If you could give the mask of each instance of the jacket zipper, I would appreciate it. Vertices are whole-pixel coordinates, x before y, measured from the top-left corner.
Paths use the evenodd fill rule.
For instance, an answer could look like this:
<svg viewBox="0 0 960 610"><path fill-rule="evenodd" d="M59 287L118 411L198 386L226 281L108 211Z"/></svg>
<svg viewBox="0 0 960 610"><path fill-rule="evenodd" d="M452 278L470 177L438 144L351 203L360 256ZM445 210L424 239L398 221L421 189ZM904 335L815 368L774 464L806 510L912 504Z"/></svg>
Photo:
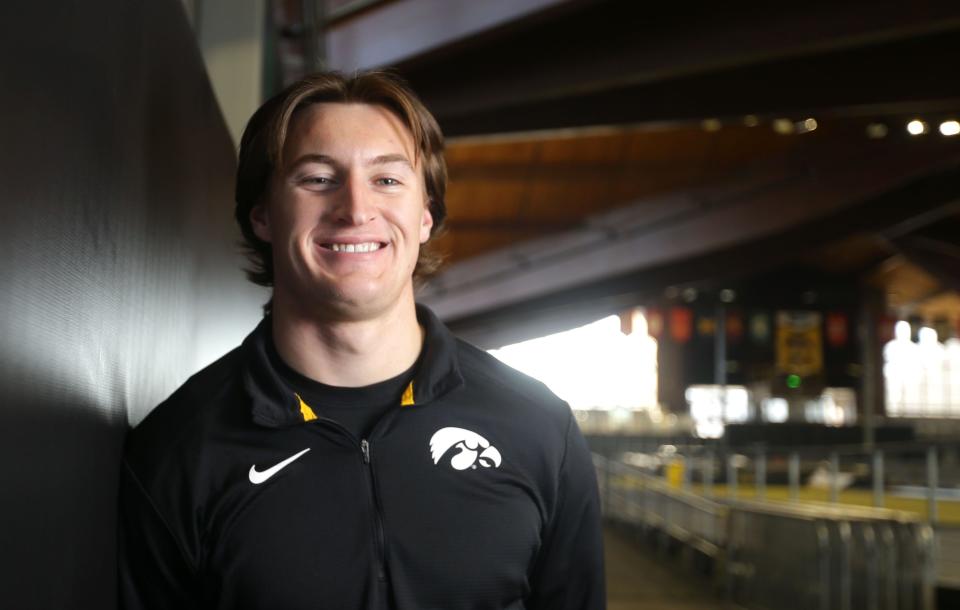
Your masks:
<svg viewBox="0 0 960 610"><path fill-rule="evenodd" d="M362 460L370 494L372 509L374 516L375 540L378 564L378 580L386 583L386 543L381 504L370 453L370 444L368 439L361 439L359 444L361 452ZM338 429L349 438L356 441L356 437L345 427L337 421L320 416L316 421L321 421ZM370 432L370 436L375 436L377 431L388 421L396 416L397 410L393 410L380 417Z"/></svg>
<svg viewBox="0 0 960 610"><path fill-rule="evenodd" d="M370 456L370 445L368 439L361 439L360 446L371 493L375 519L376 542L378 553L378 577L381 582L386 581L386 573L385 566L386 562L385 547L385 540L382 513Z"/></svg>
<svg viewBox="0 0 960 610"><path fill-rule="evenodd" d="M386 581L386 563L385 540L382 512L374 478L373 469L370 458L370 448L368 439L361 439L360 445L363 467L367 481L367 485L371 500L371 507L374 517L375 541L378 565L378 579L381 583ZM316 421L330 425L355 442L356 438L349 430L337 421L320 416Z"/></svg>

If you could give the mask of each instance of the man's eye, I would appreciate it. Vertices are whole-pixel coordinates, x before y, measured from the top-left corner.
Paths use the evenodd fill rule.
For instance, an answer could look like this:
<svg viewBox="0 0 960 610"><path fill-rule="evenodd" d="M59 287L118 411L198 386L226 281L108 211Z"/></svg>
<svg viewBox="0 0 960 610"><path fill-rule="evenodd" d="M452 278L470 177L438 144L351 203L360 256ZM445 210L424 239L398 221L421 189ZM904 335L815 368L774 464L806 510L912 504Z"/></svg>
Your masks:
<svg viewBox="0 0 960 610"><path fill-rule="evenodd" d="M385 186L397 186L401 184L397 179L388 177L377 178L376 182L378 185Z"/></svg>
<svg viewBox="0 0 960 610"><path fill-rule="evenodd" d="M335 179L331 176L317 175L307 175L296 178L296 184L309 189L323 189L332 188L336 183Z"/></svg>

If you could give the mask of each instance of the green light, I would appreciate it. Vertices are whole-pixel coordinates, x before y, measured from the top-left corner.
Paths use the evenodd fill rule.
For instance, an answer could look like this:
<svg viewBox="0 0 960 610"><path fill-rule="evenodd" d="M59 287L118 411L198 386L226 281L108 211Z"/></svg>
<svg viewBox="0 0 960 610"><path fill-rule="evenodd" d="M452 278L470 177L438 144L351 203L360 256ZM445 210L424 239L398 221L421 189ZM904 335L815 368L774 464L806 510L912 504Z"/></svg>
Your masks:
<svg viewBox="0 0 960 610"><path fill-rule="evenodd" d="M798 388L801 384L801 377L795 374L789 374L786 379L786 383L789 388L794 389Z"/></svg>

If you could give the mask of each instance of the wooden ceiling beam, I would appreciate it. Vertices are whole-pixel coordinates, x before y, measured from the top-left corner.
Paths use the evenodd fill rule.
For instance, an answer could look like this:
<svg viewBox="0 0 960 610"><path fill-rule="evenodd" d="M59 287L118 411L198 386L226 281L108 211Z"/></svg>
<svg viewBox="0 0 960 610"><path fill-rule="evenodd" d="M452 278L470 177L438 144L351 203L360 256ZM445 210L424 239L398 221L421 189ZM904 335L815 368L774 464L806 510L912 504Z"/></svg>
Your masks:
<svg viewBox="0 0 960 610"><path fill-rule="evenodd" d="M367 3L362 13L353 12L342 16L334 13L325 25L325 58L329 65L337 70L350 71L384 67L450 46L454 46L469 38L535 17L537 13L571 4L568 0L421 0L405 0L401 2Z"/></svg>
<svg viewBox="0 0 960 610"><path fill-rule="evenodd" d="M801 7L774 3L731 3L692 10L680 4L608 0L600 2L568 3L550 18L464 41L460 45L418 56L396 66L430 107L449 136L698 119L704 117L775 113L876 113L955 110L960 99L960 84L950 77L953 60L960 52L960 3L944 1L910 5L892 1L808 2Z"/></svg>
<svg viewBox="0 0 960 610"><path fill-rule="evenodd" d="M960 110L960 80L950 78L950 58L960 56L960 33L951 32L875 46L757 64L660 81L629 84L614 87L537 97L538 91L529 90L525 99L520 91L514 99L471 98L466 106L455 100L434 100L424 94L445 132L450 136L573 128L598 125L621 125L699 120L706 117L736 118L748 115L783 115L796 119L811 115L820 118L915 113L948 113ZM449 88L460 94L456 81Z"/></svg>
<svg viewBox="0 0 960 610"><path fill-rule="evenodd" d="M880 233L912 216L954 205L960 196L960 168L952 166L910 179L889 191L877 190L866 196L855 194L859 187L855 187L834 203L829 214L818 215L807 210L805 219L797 218L783 223L779 229L762 234L756 221L771 205L783 214L796 211L788 201L789 191L772 191L769 195L757 197L744 218L751 218L750 223L737 224L722 216L710 217L696 216L674 230L675 237L666 243L656 234L639 239L631 248L637 261L634 270L610 273L603 277L599 268L593 270L594 278L536 291L537 286L546 287L539 279L525 278L522 283L527 291L522 298L511 298L508 288L512 275L505 269L490 286L465 285L463 294L438 292L433 295L435 308L448 308L447 319L454 323L472 324L492 317L511 316L516 312L562 306L629 295L636 299L659 291L672 284L739 277L772 269L793 260L801 253L859 231ZM715 241L722 235L728 241L726 247L718 243L704 252L678 251L668 256L662 251L668 243L677 246ZM808 207L828 193L838 197L841 179L831 186L823 185L820 192L805 188ZM582 261L572 260L562 265L563 274L568 277ZM730 242L729 237L735 231L741 231L743 239ZM499 294L498 302L476 296ZM883 171L889 174L896 165L888 163ZM851 172L848 179L859 180L857 172ZM655 257L653 247L661 251ZM826 179L821 174L818 183ZM877 163L874 171L881 171Z"/></svg>
<svg viewBox="0 0 960 610"><path fill-rule="evenodd" d="M932 239L921 236L909 236L893 239L893 244L910 262L921 268L939 281L943 287L960 293L960 249L955 244Z"/></svg>

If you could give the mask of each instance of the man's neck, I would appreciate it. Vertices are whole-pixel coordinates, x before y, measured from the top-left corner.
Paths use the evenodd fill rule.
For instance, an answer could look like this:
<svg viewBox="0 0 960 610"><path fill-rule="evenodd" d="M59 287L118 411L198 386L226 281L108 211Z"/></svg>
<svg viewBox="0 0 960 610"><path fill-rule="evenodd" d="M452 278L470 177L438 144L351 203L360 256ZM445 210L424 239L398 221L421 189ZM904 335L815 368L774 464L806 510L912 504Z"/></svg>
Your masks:
<svg viewBox="0 0 960 610"><path fill-rule="evenodd" d="M397 376L411 367L419 356L423 342L423 331L417 321L413 298L399 303L382 315L366 320L329 322L285 306L281 302L274 301L272 332L276 349L282 359L294 369L309 378L328 385L344 387L362 387Z"/></svg>

